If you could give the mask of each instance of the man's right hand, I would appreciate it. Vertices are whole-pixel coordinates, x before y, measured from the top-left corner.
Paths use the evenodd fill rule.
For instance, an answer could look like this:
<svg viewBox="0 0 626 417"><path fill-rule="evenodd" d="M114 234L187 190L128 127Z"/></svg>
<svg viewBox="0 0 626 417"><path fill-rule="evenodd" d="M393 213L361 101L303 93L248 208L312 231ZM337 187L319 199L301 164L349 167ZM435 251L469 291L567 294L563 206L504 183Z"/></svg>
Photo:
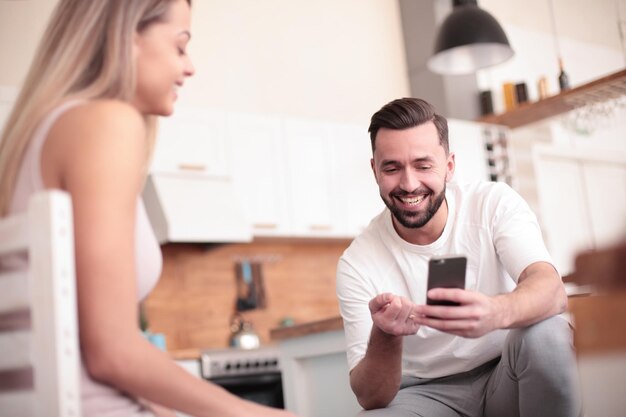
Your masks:
<svg viewBox="0 0 626 417"><path fill-rule="evenodd" d="M416 334L420 326L413 321L414 314L413 311L415 304L405 297L401 297L390 293L385 293L375 296L369 303L369 307L374 325L387 334L395 336L403 336Z"/></svg>

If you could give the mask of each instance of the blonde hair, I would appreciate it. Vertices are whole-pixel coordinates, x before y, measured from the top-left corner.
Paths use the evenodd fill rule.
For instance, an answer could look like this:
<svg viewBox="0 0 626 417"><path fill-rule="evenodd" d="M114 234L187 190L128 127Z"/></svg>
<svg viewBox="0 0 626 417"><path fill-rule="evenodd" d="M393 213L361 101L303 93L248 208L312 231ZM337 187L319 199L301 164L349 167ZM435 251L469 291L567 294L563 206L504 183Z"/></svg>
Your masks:
<svg viewBox="0 0 626 417"><path fill-rule="evenodd" d="M68 100L108 98L129 102L133 97L135 89L135 70L132 53L134 35L153 23L164 20L172 0L60 0L53 13L8 120L0 141L0 216L6 215L13 195L17 175L23 156L38 125L51 110ZM149 148L153 148L156 129L156 117L149 115L146 119Z"/></svg>

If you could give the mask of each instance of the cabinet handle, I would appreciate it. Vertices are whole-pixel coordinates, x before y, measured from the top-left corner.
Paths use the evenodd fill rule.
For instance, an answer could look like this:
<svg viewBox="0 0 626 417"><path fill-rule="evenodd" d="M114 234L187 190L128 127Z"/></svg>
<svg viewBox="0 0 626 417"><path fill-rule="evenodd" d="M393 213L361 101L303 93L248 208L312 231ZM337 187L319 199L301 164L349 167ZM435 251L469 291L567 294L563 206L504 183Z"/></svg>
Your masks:
<svg viewBox="0 0 626 417"><path fill-rule="evenodd" d="M309 228L310 230L315 231L328 231L332 230L332 226L331 225L323 224L318 224L314 225L310 225Z"/></svg>
<svg viewBox="0 0 626 417"><path fill-rule="evenodd" d="M179 164L178 167L180 170L187 171L206 171L207 169L206 165L200 164Z"/></svg>
<svg viewBox="0 0 626 417"><path fill-rule="evenodd" d="M277 227L277 225L276 224L264 223L259 223L257 224L253 224L253 227L257 229L276 229Z"/></svg>

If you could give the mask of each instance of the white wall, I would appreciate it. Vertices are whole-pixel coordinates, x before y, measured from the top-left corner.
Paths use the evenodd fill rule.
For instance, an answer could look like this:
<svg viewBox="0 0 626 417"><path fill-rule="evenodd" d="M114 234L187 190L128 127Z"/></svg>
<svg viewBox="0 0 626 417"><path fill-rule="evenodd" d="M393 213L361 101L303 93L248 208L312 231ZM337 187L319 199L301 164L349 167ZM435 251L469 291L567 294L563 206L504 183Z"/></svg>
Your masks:
<svg viewBox="0 0 626 417"><path fill-rule="evenodd" d="M198 71L181 92L180 103L230 111L289 115L308 118L361 124L366 129L370 115L389 100L408 95L409 89L397 1L363 0L319 0L315 1L297 0L200 0L193 3L192 18L192 40L189 51ZM0 1L0 62L6 63L0 69L0 85L18 85L22 80L46 21L55 3L51 0Z"/></svg>
<svg viewBox="0 0 626 417"><path fill-rule="evenodd" d="M626 18L626 0L527 0L523 1L479 0L479 6L488 11L504 24L522 27L528 30L547 33L553 33L553 28L550 15L550 3L553 7L555 28L559 37L575 39L580 41L589 42L610 47L620 51L623 47L619 37L618 20L624 25Z"/></svg>
<svg viewBox="0 0 626 417"><path fill-rule="evenodd" d="M35 50L43 33L48 18L56 2L55 0L40 0L6 1L0 0L0 63L0 86L14 86L20 84L27 70Z"/></svg>

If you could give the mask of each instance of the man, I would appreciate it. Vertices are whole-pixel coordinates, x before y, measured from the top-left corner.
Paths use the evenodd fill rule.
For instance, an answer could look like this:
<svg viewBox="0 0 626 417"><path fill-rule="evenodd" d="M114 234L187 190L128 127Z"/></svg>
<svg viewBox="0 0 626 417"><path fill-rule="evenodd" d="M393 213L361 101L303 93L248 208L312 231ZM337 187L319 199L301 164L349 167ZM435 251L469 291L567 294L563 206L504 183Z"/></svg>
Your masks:
<svg viewBox="0 0 626 417"><path fill-rule="evenodd" d="M488 182L468 184L451 183L455 167L455 155L449 152L446 119L435 113L431 105L420 99L406 98L390 102L373 115L369 129L373 153L371 164L381 196L387 207L349 247L339 261L337 273L337 292L346 335L351 386L364 410L359 416L368 417L399 416L499 416L578 416L579 408L571 331L567 321L558 315L566 309L567 299L561 279L552 264L535 217L523 199L505 184ZM427 293L430 299L458 302L459 306L425 306L428 259L451 254L467 256L466 289L434 288Z"/></svg>

